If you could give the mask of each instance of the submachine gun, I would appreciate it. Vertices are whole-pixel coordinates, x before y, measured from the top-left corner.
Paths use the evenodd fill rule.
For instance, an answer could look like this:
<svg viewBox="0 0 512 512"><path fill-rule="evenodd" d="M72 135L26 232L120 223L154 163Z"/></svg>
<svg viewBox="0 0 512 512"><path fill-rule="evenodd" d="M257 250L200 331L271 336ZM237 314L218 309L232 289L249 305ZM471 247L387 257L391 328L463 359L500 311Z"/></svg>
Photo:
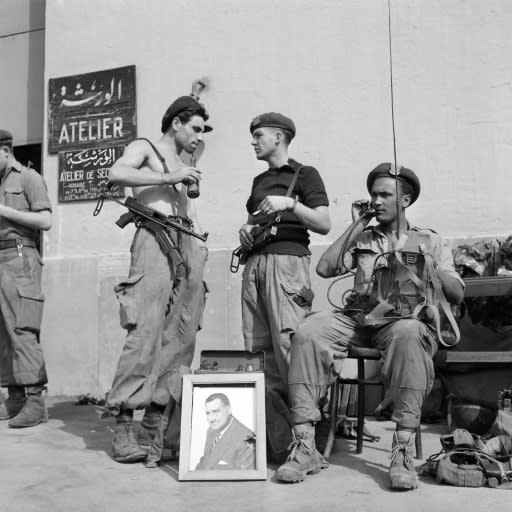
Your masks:
<svg viewBox="0 0 512 512"><path fill-rule="evenodd" d="M129 211L122 215L115 223L122 229L132 222L138 227L143 226L153 233L160 247L164 253L170 257L175 267L184 262L180 253L181 238L182 234L195 237L202 241L206 241L208 236L207 232L200 234L193 230L193 225L190 219L178 216L166 215L150 207L138 200L132 197L127 197L124 202L118 200L112 197L101 195L94 211L92 215L97 216L101 210L106 197L127 208ZM171 235L171 230L177 231L177 242L174 241Z"/></svg>
<svg viewBox="0 0 512 512"><path fill-rule="evenodd" d="M263 225L255 225L251 231L254 241L252 249L249 251L245 251L242 246L237 247L232 253L230 265L230 271L235 274L238 270L240 265L244 266L251 251L262 247L270 242L276 236L279 222L280 222L281 216L279 213L275 219Z"/></svg>

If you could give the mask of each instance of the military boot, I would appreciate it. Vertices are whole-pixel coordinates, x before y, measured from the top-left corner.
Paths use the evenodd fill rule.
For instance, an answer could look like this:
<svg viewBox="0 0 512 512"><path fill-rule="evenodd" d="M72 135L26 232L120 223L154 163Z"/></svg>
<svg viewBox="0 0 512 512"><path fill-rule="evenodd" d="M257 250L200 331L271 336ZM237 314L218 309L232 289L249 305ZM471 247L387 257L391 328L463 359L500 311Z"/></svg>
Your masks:
<svg viewBox="0 0 512 512"><path fill-rule="evenodd" d="M328 463L321 454L317 451L315 443L315 427L309 423L297 425L293 428L294 440L290 446L291 451L285 463L279 467L276 473L276 478L280 481L294 483L303 481L307 474L312 474L317 473L322 469L328 467Z"/></svg>
<svg viewBox="0 0 512 512"><path fill-rule="evenodd" d="M8 397L0 406L0 420L7 420L15 417L22 409L25 404L26 400L25 388L16 386L8 386Z"/></svg>
<svg viewBox="0 0 512 512"><path fill-rule="evenodd" d="M126 463L143 461L146 457L146 451L139 446L135 438L133 427L133 411L129 410L122 410L117 419L117 423L114 429L114 438L113 445L114 459L118 462Z"/></svg>
<svg viewBox="0 0 512 512"><path fill-rule="evenodd" d="M160 425L161 420L164 407L151 403L145 410L144 416L142 420L138 434L138 443L140 446L149 448L151 445Z"/></svg>
<svg viewBox="0 0 512 512"><path fill-rule="evenodd" d="M417 474L412 461L413 457L413 449L415 445L415 432L399 430L394 432L391 457L391 463L389 471L390 487L397 490L408 490L415 489L418 485Z"/></svg>
<svg viewBox="0 0 512 512"><path fill-rule="evenodd" d="M43 393L47 389L43 386L30 386L26 388L27 396L26 402L20 412L8 422L8 428L23 428L32 427L44 422L48 421L47 413Z"/></svg>

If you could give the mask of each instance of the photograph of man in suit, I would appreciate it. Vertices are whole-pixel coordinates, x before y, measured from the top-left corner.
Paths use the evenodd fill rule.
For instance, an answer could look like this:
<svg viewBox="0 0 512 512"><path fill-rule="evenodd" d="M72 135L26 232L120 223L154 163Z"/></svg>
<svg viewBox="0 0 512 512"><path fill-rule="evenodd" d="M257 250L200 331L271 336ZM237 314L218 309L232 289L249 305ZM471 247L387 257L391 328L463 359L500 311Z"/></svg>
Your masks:
<svg viewBox="0 0 512 512"><path fill-rule="evenodd" d="M205 404L206 417L208 424L204 453L195 470L228 469L255 469L255 458L256 438L255 433L245 426L232 415L230 401L224 393L215 393L207 397Z"/></svg>

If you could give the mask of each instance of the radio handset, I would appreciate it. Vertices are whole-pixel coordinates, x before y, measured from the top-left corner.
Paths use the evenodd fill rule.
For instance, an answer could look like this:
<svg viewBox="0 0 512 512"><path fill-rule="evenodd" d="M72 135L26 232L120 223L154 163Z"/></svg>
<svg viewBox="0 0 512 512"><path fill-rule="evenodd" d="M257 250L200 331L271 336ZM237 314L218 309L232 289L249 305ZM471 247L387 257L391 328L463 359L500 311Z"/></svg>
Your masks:
<svg viewBox="0 0 512 512"><path fill-rule="evenodd" d="M370 201L368 201L361 204L360 217L367 217L371 218L376 216L376 212L372 207L371 209L371 205Z"/></svg>

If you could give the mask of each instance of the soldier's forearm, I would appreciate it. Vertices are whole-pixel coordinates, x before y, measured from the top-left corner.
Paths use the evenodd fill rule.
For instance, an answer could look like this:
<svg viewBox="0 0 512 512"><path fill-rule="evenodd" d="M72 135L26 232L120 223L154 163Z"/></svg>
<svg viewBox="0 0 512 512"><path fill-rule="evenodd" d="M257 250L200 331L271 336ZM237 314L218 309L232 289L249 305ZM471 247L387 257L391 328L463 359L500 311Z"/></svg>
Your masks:
<svg viewBox="0 0 512 512"><path fill-rule="evenodd" d="M319 234L327 234L330 230L330 221L328 208L324 206L316 208L310 208L297 201L293 209L293 212L302 224L308 229Z"/></svg>
<svg viewBox="0 0 512 512"><path fill-rule="evenodd" d="M113 184L136 187L139 186L148 186L155 185L170 184L170 175L162 173L151 171L144 169L137 169L123 165L111 167L109 174L109 182Z"/></svg>
<svg viewBox="0 0 512 512"><path fill-rule="evenodd" d="M464 288L459 280L442 269L438 269L438 275L442 285L443 292L450 303L458 305L462 302L464 295Z"/></svg>
<svg viewBox="0 0 512 512"><path fill-rule="evenodd" d="M48 230L51 226L51 213L47 210L37 212L27 211L21 211L4 205L0 205L0 216L10 221L33 229Z"/></svg>
<svg viewBox="0 0 512 512"><path fill-rule="evenodd" d="M322 255L317 265L316 270L317 274L323 277L328 278L346 273L352 266L351 258L349 257L348 252L357 237L361 234L364 229L364 225L360 224L353 224L334 242L328 248ZM347 254L342 255L340 254L344 247L347 250ZM343 265L339 265L342 256L344 256Z"/></svg>

